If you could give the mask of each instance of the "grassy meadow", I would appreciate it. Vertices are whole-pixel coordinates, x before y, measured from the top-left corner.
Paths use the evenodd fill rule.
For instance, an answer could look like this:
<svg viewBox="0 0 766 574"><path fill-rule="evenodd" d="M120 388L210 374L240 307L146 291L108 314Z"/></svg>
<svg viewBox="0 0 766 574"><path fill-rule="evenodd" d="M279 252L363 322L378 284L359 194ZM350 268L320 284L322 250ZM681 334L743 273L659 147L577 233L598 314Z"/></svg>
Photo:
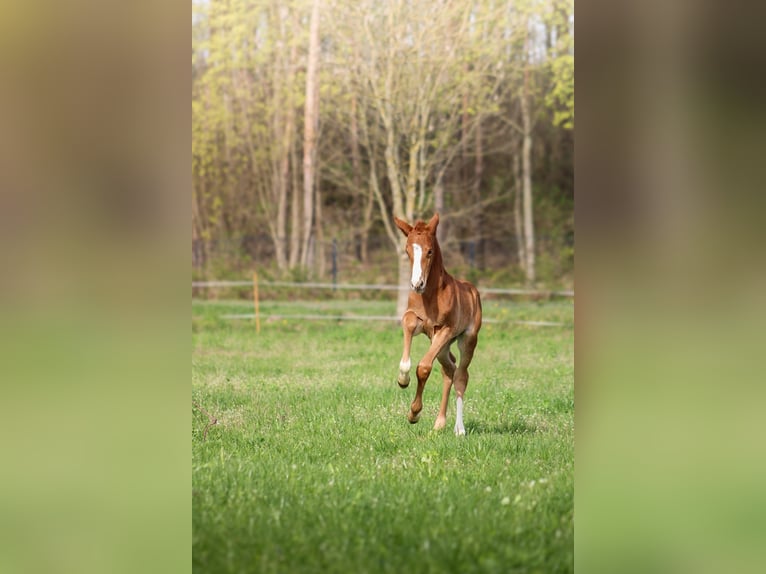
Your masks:
<svg viewBox="0 0 766 574"><path fill-rule="evenodd" d="M570 300L540 303L484 301L484 318L498 321L484 324L470 372L464 414L467 436L454 437L454 391L445 431L432 431L441 392L441 372L437 361L424 393L424 407L419 424L411 425L405 420L417 381L403 391L395 383L401 351L401 331L394 321L302 320L288 317L297 314L394 315L392 302L330 300L322 302L262 302L260 313L280 318L263 319L259 335L252 320L224 319L225 315L253 312L248 301L192 301L192 400L219 420L205 432L209 418L195 406L192 411L192 458L193 570L200 573L257 572L503 572L569 572L573 571L574 429L574 365L573 304ZM422 335L413 342L413 370L429 341ZM521 325L515 321L548 321L564 323L553 327Z"/></svg>

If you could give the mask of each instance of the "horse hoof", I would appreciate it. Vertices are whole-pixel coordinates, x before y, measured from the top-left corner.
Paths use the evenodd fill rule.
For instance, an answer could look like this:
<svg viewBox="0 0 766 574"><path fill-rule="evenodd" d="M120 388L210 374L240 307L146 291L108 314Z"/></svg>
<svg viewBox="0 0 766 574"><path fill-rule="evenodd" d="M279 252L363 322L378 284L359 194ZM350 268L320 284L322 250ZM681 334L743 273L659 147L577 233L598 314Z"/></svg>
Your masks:
<svg viewBox="0 0 766 574"><path fill-rule="evenodd" d="M407 416L408 420L411 424L414 424L418 422L420 418L420 413L416 414L415 414L411 411L410 411Z"/></svg>
<svg viewBox="0 0 766 574"><path fill-rule="evenodd" d="M446 425L446 419L442 418L437 418L434 425L433 429L438 431L444 429Z"/></svg>
<svg viewBox="0 0 766 574"><path fill-rule="evenodd" d="M398 386L403 389L408 387L410 382L410 378L408 374L403 377L400 375L397 381Z"/></svg>
<svg viewBox="0 0 766 574"><path fill-rule="evenodd" d="M461 428L455 427L454 431L456 436L465 436L466 432L464 428Z"/></svg>

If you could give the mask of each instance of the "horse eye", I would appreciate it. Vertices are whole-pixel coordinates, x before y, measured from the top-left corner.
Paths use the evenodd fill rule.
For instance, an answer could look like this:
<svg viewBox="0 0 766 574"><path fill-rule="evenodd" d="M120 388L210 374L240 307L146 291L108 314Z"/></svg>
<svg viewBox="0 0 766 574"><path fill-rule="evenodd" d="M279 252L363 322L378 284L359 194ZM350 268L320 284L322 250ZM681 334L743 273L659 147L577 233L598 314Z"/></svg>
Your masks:
<svg viewBox="0 0 766 574"><path fill-rule="evenodd" d="M432 253L432 251L430 248L427 253L427 256L430 257L431 257Z"/></svg>

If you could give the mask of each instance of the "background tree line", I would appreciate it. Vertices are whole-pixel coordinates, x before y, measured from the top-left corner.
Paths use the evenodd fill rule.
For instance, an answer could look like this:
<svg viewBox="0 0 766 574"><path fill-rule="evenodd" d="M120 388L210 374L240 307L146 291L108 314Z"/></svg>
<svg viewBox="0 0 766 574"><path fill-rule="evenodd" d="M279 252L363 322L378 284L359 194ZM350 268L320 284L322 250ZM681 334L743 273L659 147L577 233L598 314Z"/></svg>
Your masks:
<svg viewBox="0 0 766 574"><path fill-rule="evenodd" d="M573 197L574 57L572 0L390 0L210 0L193 4L192 79L192 215L195 273L202 276L227 273L252 260L280 275L319 276L326 274L330 241L337 238L343 255L361 270L384 264L393 272L398 255L400 275L406 272L401 239L392 226L392 215L411 220L428 217L436 209L442 214L441 239L451 263L481 275L483 271L503 271L505 279L529 283L570 282L573 259Z"/></svg>

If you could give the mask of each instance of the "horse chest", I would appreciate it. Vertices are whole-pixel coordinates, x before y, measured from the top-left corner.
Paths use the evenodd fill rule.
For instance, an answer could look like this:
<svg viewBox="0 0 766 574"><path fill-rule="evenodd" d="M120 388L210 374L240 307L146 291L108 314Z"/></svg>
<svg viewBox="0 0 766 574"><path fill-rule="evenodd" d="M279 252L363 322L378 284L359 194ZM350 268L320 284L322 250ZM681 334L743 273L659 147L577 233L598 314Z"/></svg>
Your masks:
<svg viewBox="0 0 766 574"><path fill-rule="evenodd" d="M439 317L438 315L431 317L425 314L420 318L423 322L423 332L427 335L429 339L433 338L433 335L445 326L443 318Z"/></svg>
<svg viewBox="0 0 766 574"><path fill-rule="evenodd" d="M411 298L409 308L415 313L422 323L422 332L426 334L431 339L435 333L449 323L449 319L448 315L444 313L437 301L420 298L414 302Z"/></svg>

